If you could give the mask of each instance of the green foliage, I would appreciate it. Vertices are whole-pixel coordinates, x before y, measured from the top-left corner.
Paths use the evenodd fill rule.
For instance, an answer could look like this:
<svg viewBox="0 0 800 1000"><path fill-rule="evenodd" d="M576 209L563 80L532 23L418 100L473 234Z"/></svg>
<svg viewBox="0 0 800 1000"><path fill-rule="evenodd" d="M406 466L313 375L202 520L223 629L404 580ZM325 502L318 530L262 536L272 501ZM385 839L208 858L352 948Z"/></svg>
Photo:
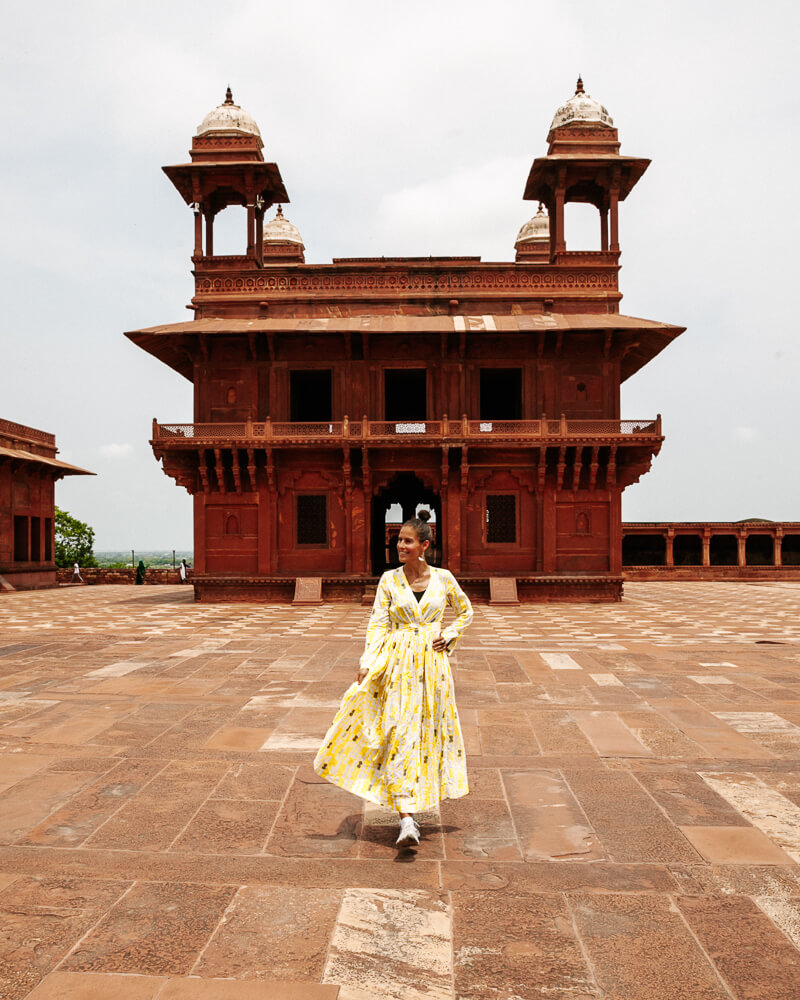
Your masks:
<svg viewBox="0 0 800 1000"><path fill-rule="evenodd" d="M73 517L67 512L55 507L55 562L58 567L70 567L76 562L82 567L93 567L97 565L93 552L94 538L94 530L87 524Z"/></svg>

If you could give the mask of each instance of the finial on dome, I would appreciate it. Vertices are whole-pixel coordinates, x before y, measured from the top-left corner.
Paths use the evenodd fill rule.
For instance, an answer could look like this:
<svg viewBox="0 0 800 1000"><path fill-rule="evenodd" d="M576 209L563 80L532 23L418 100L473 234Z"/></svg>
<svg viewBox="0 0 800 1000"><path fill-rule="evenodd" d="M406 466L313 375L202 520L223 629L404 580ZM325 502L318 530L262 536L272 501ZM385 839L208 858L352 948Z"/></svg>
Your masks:
<svg viewBox="0 0 800 1000"><path fill-rule="evenodd" d="M234 101L231 88L227 87L224 101L205 116L197 131L197 136L201 136L211 132L233 132L253 135L260 138L260 132L257 124L253 118L238 105Z"/></svg>
<svg viewBox="0 0 800 1000"><path fill-rule="evenodd" d="M575 94L568 99L556 112L550 127L552 129L565 125L572 125L579 122L599 123L610 128L614 127L613 120L606 109L597 101L592 98L585 91L582 77L578 75Z"/></svg>
<svg viewBox="0 0 800 1000"><path fill-rule="evenodd" d="M530 220L523 225L518 234L514 247L519 251L524 247L526 256L530 256L533 251L538 252L537 247L540 249L544 242L549 241L550 232L549 225L549 219L544 210L543 203L539 202L538 211Z"/></svg>
<svg viewBox="0 0 800 1000"><path fill-rule="evenodd" d="M264 224L263 231L263 240L265 245L274 244L296 244L302 251L303 247L302 238L297 227L288 220L283 213L282 205L278 204L275 216Z"/></svg>

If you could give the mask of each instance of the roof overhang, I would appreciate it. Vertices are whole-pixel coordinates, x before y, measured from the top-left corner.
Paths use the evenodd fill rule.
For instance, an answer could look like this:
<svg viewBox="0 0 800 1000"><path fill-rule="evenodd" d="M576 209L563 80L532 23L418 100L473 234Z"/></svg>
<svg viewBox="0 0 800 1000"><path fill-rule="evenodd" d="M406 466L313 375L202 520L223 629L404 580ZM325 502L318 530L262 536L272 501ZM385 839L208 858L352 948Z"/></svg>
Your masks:
<svg viewBox="0 0 800 1000"><path fill-rule="evenodd" d="M651 162L649 159L606 154L589 155L553 154L534 160L526 183L523 199L548 202L550 194L555 188L562 170L566 170L566 182L569 187L582 175L597 179L598 167L607 169L610 181L611 175L618 174L619 199L624 200L641 177Z"/></svg>
<svg viewBox="0 0 800 1000"><path fill-rule="evenodd" d="M627 334L621 366L623 380L628 378L684 332L684 327L613 313L579 314L542 313L527 315L430 316L368 315L341 317L300 318L288 317L241 319L200 319L126 332L125 337L192 381L193 357L202 353L201 340L220 336L270 334L322 334L365 333L383 336L393 334L438 336L445 333L494 334L557 333L578 335L583 333L604 332Z"/></svg>
<svg viewBox="0 0 800 1000"><path fill-rule="evenodd" d="M60 475L97 475L92 472L72 465L53 458L22 450L8 448L0 446L0 460L17 461L40 465L59 470Z"/></svg>
<svg viewBox="0 0 800 1000"><path fill-rule="evenodd" d="M277 203L290 203L280 172L276 163L231 161L215 163L201 162L166 166L162 168L188 205L200 198L205 190L227 186L237 190L245 183L252 185L253 190L264 199L267 205Z"/></svg>

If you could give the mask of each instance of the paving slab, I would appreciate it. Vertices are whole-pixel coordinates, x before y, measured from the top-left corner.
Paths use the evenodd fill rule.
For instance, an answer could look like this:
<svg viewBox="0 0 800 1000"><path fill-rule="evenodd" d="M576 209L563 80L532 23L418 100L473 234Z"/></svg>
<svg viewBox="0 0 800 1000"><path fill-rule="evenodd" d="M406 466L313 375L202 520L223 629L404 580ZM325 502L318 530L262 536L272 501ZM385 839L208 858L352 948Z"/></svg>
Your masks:
<svg viewBox="0 0 800 1000"><path fill-rule="evenodd" d="M394 817L317 778L310 766L319 741L353 675L370 609L358 606L197 605L189 588L76 587L0 595L0 996L9 1000L331 1000L518 1000L795 999L800 986L800 584L738 583L628 584L621 605L480 606L452 661L468 759L470 795L420 816L423 837L417 850L396 851Z"/></svg>

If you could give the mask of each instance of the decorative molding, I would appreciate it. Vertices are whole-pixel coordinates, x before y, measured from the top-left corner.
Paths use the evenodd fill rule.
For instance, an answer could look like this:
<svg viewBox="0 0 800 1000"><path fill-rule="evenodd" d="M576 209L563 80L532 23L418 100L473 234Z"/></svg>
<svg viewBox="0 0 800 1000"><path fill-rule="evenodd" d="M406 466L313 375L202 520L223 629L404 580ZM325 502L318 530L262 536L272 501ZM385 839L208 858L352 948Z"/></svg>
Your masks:
<svg viewBox="0 0 800 1000"><path fill-rule="evenodd" d="M562 267L556 269L511 268L507 270L477 270L440 273L406 271L370 272L346 272L273 274L267 273L221 276L197 276L196 281L196 295L256 293L275 295L323 294L328 297L335 294L362 298L370 293L380 296L390 293L401 294L450 294L459 291L497 292L506 294L516 292L528 294L539 291L557 290L576 291L587 290L618 291L617 266L604 270Z"/></svg>

